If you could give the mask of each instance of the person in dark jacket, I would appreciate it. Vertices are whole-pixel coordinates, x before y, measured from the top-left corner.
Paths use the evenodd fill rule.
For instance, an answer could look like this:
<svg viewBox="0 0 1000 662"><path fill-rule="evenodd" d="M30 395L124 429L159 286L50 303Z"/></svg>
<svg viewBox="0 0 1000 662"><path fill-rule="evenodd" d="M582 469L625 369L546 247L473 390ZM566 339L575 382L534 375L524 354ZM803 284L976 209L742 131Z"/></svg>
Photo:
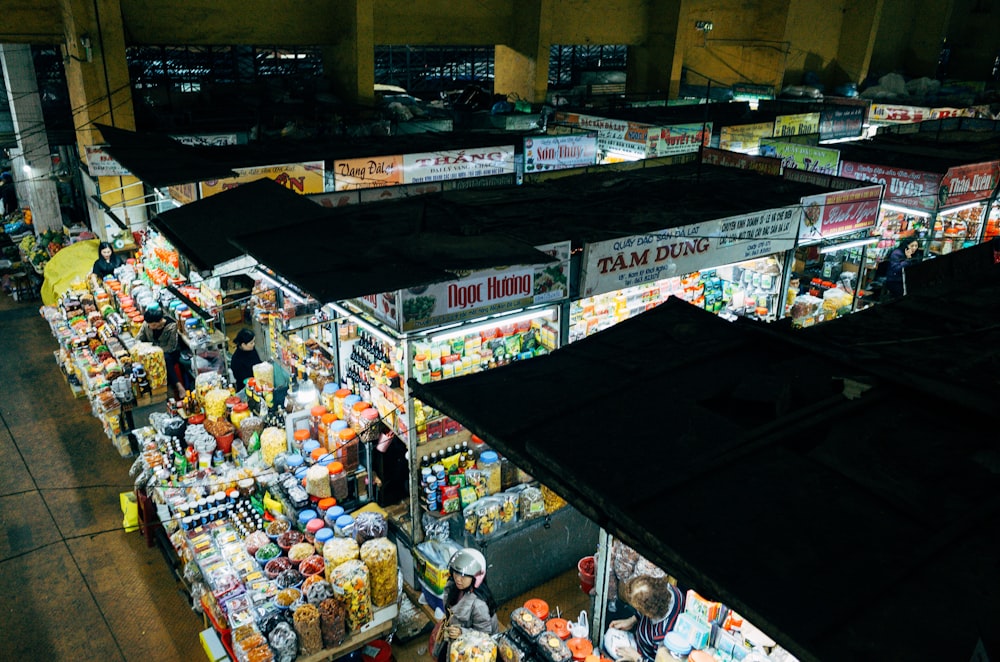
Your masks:
<svg viewBox="0 0 1000 662"><path fill-rule="evenodd" d="M137 336L137 340L154 344L162 349L166 365L167 378L167 386L176 386L178 398L185 398L186 390L182 382L180 360L179 336L176 322L165 316L161 308L150 306L144 313L144 321Z"/></svg>
<svg viewBox="0 0 1000 662"><path fill-rule="evenodd" d="M2 210L0 210L3 216L8 216L14 213L18 207L18 201L16 189L12 176L9 172L3 172L0 176L0 201L2 201Z"/></svg>
<svg viewBox="0 0 1000 662"><path fill-rule="evenodd" d="M237 390L242 390L248 378L253 377L253 366L263 362L255 347L255 335L252 330L244 328L239 331L234 339L236 349L232 356L230 366Z"/></svg>
<svg viewBox="0 0 1000 662"><path fill-rule="evenodd" d="M115 255L111 244L105 241L99 243L99 255L92 268L92 272L102 280L108 276L114 275L115 269L123 265L123 262L119 256Z"/></svg>
<svg viewBox="0 0 1000 662"><path fill-rule="evenodd" d="M901 240L895 249L891 252L888 260L889 264L886 274L885 286L891 298L897 298L905 295L904 276L904 271L912 262L914 256L919 248L919 240L914 237L908 237Z"/></svg>

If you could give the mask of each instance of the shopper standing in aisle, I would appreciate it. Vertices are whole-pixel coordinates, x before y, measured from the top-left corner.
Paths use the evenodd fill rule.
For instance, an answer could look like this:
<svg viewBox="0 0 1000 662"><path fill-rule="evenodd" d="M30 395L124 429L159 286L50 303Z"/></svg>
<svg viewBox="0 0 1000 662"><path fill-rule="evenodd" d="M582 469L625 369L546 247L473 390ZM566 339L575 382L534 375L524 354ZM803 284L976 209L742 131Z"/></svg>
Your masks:
<svg viewBox="0 0 1000 662"><path fill-rule="evenodd" d="M623 598L637 611L636 615L626 619L612 621L608 626L613 629L634 631L637 648L620 648L614 652L619 662L652 662L656 657L657 648L661 645L665 636L674 626L678 616L683 609L683 593L665 577L653 577L646 575L640 575L627 581L623 588Z"/></svg>
<svg viewBox="0 0 1000 662"><path fill-rule="evenodd" d="M895 249L890 253L888 269L886 274L885 287L892 298L902 297L905 293L905 269L912 264L920 244L916 237L908 237L901 240Z"/></svg>
<svg viewBox="0 0 1000 662"><path fill-rule="evenodd" d="M115 269L123 265L123 262L119 256L115 255L112 245L108 242L100 242L98 249L99 255L92 268L92 272L102 280L108 276L114 275Z"/></svg>
<svg viewBox="0 0 1000 662"><path fill-rule="evenodd" d="M486 582L486 560L482 553L472 548L464 548L453 555L449 562L450 578L445 590L445 606L449 616L449 623L445 629L450 642L461 636L463 629L475 630L488 635L493 635L499 633L499 622L496 613L496 603ZM448 658L446 645L442 650L437 662L444 662Z"/></svg>
<svg viewBox="0 0 1000 662"><path fill-rule="evenodd" d="M159 307L149 307L144 314L144 320L137 337L139 341L151 343L161 348L165 358L168 386L175 386L177 390L177 398L185 398L186 390L181 379L180 370L180 353L177 323L165 316Z"/></svg>
<svg viewBox="0 0 1000 662"><path fill-rule="evenodd" d="M237 391L244 389L247 378L253 377L253 366L263 362L255 348L255 333L251 330L243 327L234 338L236 349L232 356L230 366Z"/></svg>

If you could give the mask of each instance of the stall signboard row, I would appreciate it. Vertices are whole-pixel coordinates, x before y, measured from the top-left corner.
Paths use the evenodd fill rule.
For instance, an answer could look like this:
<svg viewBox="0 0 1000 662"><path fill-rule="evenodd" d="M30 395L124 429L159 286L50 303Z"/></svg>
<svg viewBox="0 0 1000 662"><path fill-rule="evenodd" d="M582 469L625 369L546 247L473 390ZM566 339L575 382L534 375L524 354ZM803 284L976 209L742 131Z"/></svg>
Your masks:
<svg viewBox="0 0 1000 662"><path fill-rule="evenodd" d="M471 271L458 280L384 293L374 294L351 301L397 332L405 332L435 327L477 317L496 314L538 304L557 302L566 299L569 293L569 261L571 244L569 240L536 246L559 261L536 265L523 265Z"/></svg>
<svg viewBox="0 0 1000 662"><path fill-rule="evenodd" d="M936 200L941 180L940 174L890 166L846 161L841 162L840 177L882 184L885 188L885 201L911 209L931 211L936 207Z"/></svg>
<svg viewBox="0 0 1000 662"><path fill-rule="evenodd" d="M856 105L839 104L826 108L820 112L819 132L821 141L861 137L863 130L868 108L867 103Z"/></svg>
<svg viewBox="0 0 1000 662"><path fill-rule="evenodd" d="M882 123L915 123L932 120L955 118L969 118L992 117L988 106L974 106L962 108L946 107L940 107L936 108L884 103L873 103L871 109L871 121Z"/></svg>
<svg viewBox="0 0 1000 662"><path fill-rule="evenodd" d="M337 160L333 163L335 191L437 182L448 180L508 174L515 173L515 149L513 145L494 145L480 147L405 154L384 155L350 159Z"/></svg>
<svg viewBox="0 0 1000 662"><path fill-rule="evenodd" d="M587 297L636 285L691 273L704 268L730 264L787 251L794 247L802 211L799 205L771 209L674 228L668 228L654 234L644 234L587 244L584 250L581 280L581 296Z"/></svg>
<svg viewBox="0 0 1000 662"><path fill-rule="evenodd" d="M644 123L574 113L556 112L555 121L597 133L597 148L613 161L615 157L634 160L669 156L697 152L700 147L709 145L713 123L690 123L660 126Z"/></svg>
<svg viewBox="0 0 1000 662"><path fill-rule="evenodd" d="M702 163L752 171L773 176L780 176L782 172L782 159L772 156L756 156L739 152L710 148L703 148L701 155Z"/></svg>

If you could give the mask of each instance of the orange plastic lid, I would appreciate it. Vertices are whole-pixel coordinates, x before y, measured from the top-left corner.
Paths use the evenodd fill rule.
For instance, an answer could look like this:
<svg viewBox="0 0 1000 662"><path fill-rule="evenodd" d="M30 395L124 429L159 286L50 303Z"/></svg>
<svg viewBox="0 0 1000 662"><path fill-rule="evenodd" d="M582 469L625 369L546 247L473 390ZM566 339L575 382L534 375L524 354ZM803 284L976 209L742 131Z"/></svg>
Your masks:
<svg viewBox="0 0 1000 662"><path fill-rule="evenodd" d="M477 444L481 444L485 443L482 439L475 435L471 435L470 439L473 443Z"/></svg>
<svg viewBox="0 0 1000 662"><path fill-rule="evenodd" d="M370 403L364 402L357 402L351 407L356 413L360 413L369 408L370 408Z"/></svg>
<svg viewBox="0 0 1000 662"><path fill-rule="evenodd" d="M249 404L245 402L241 402L234 405L233 410L235 412L241 412L249 410Z"/></svg>
<svg viewBox="0 0 1000 662"><path fill-rule="evenodd" d="M310 455L311 458L314 462L318 460L323 456L328 454L327 450L321 446L315 449L313 449Z"/></svg>
<svg viewBox="0 0 1000 662"><path fill-rule="evenodd" d="M416 361L425 361L426 359L426 355L422 353L418 354L417 353L414 357Z"/></svg>
<svg viewBox="0 0 1000 662"><path fill-rule="evenodd" d="M593 645L587 638L571 638L566 642L575 660L583 660L593 653Z"/></svg>
<svg viewBox="0 0 1000 662"><path fill-rule="evenodd" d="M339 438L343 441L350 441L356 437L356 433L353 429L349 428L342 429L338 433Z"/></svg>
<svg viewBox="0 0 1000 662"><path fill-rule="evenodd" d="M336 505L336 499L332 497L326 497L319 500L317 506L323 510L328 510Z"/></svg>
<svg viewBox="0 0 1000 662"><path fill-rule="evenodd" d="M328 470L330 474L336 474L344 472L344 467L342 463L337 461L333 461L328 466Z"/></svg>
<svg viewBox="0 0 1000 662"><path fill-rule="evenodd" d="M529 611L543 621L548 618L549 612L549 606L544 600L533 598L526 601L523 606ZM563 621L564 625L566 622L564 619Z"/></svg>
<svg viewBox="0 0 1000 662"><path fill-rule="evenodd" d="M557 618L550 618L545 624L546 629L556 635L561 639L566 640L570 638L570 633L567 619Z"/></svg>
<svg viewBox="0 0 1000 662"><path fill-rule="evenodd" d="M344 398L351 395L351 390L344 388L338 390L334 392L335 397Z"/></svg>
<svg viewBox="0 0 1000 662"><path fill-rule="evenodd" d="M321 417L321 424L328 426L332 423L338 420L337 415L331 412L326 412Z"/></svg>
<svg viewBox="0 0 1000 662"><path fill-rule="evenodd" d="M307 441L310 437L310 431L306 429L300 429L295 431L293 436L296 441Z"/></svg>
<svg viewBox="0 0 1000 662"><path fill-rule="evenodd" d="M317 406L312 407L310 411L310 415L314 418L319 418L328 412L325 406L319 405L315 405Z"/></svg>

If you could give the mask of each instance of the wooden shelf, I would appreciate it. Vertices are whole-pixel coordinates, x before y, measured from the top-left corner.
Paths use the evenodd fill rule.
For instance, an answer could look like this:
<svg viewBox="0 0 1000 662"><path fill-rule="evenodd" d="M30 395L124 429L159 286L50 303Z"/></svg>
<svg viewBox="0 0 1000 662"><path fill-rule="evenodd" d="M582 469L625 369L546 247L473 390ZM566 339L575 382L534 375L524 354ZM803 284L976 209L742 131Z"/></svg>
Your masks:
<svg viewBox="0 0 1000 662"><path fill-rule="evenodd" d="M448 446L452 446L456 444L460 445L464 442L470 442L472 434L469 430L464 429L456 433L445 436L438 439L428 441L417 446L417 455L421 456L445 450Z"/></svg>
<svg viewBox="0 0 1000 662"><path fill-rule="evenodd" d="M352 635L342 645L332 648L323 650L311 655L297 657L295 662L319 662L335 659L361 648L370 642L387 634L393 630L395 622L391 619L370 627Z"/></svg>

